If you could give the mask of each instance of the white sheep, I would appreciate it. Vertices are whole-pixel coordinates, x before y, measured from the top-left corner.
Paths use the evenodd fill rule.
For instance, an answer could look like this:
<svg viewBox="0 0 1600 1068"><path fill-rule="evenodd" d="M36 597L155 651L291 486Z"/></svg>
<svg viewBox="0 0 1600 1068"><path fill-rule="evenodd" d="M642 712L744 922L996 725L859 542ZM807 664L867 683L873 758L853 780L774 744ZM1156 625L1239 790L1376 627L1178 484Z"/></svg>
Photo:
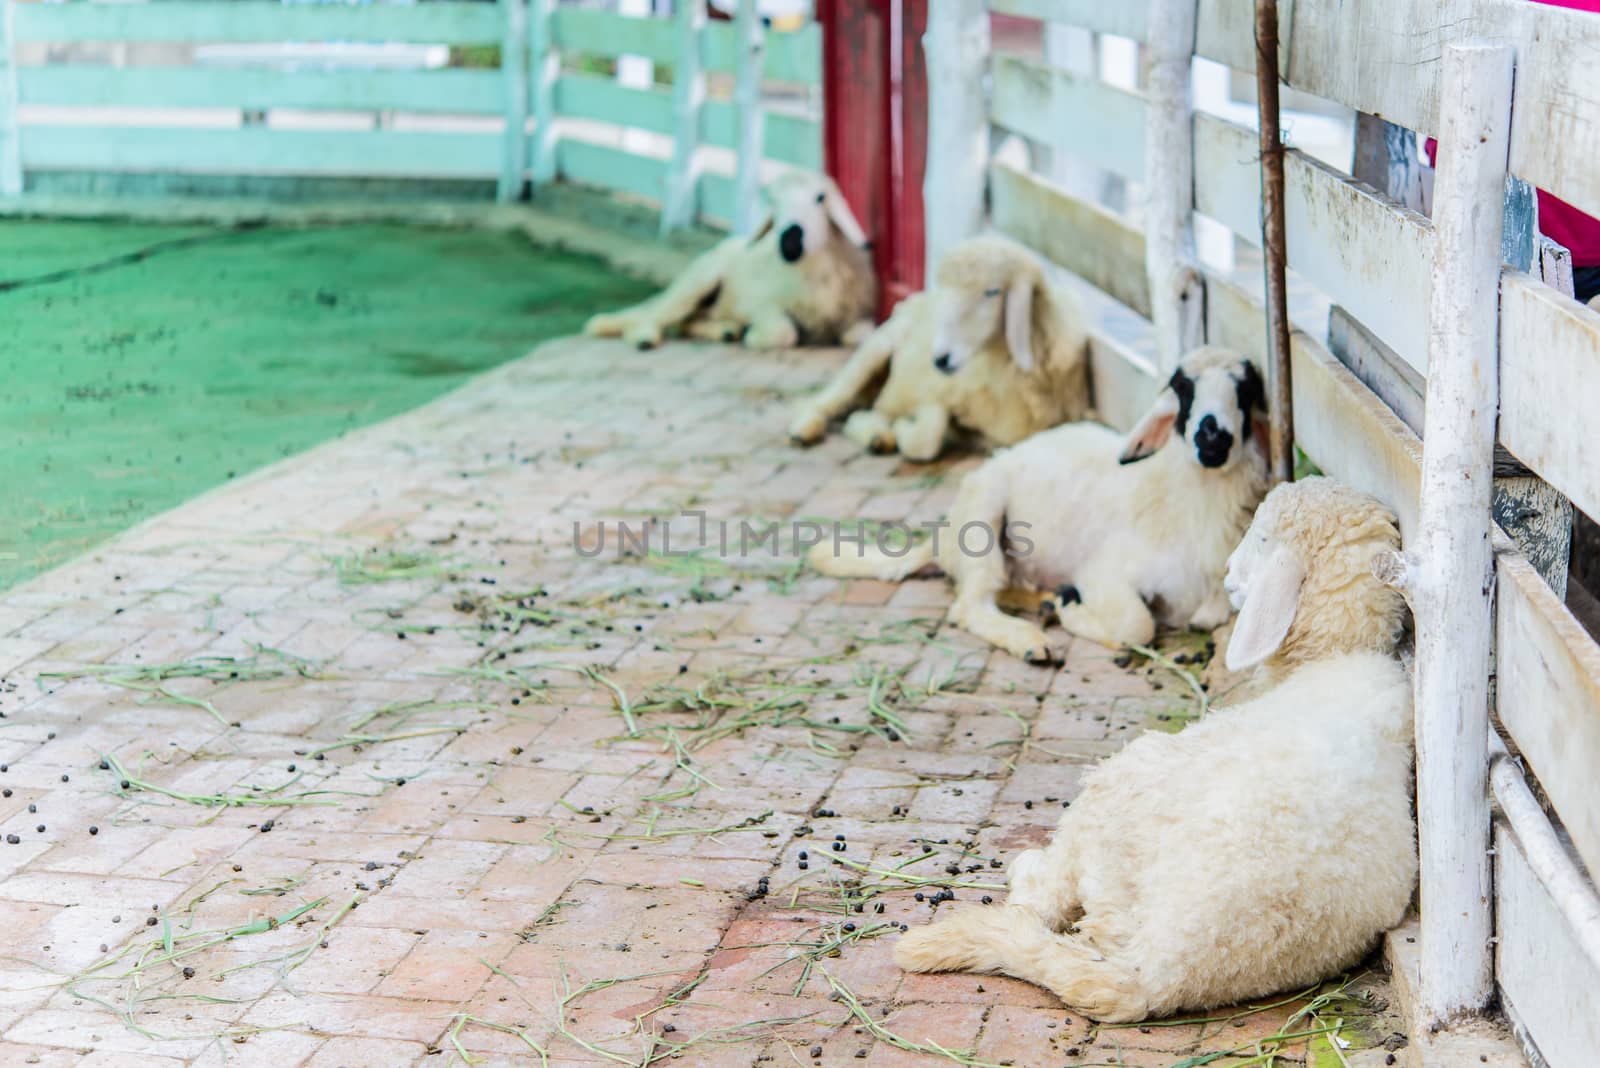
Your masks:
<svg viewBox="0 0 1600 1068"><path fill-rule="evenodd" d="M1214 712L1179 734L1147 733L1090 772L1047 848L1022 852L1009 867L1010 894L1004 907L971 908L900 938L895 960L908 970L996 972L1038 983L1093 1019L1122 1022L1227 1004L1310 985L1359 961L1381 933L1399 923L1411 900L1418 865L1411 809L1411 686L1393 651L1405 618L1402 597L1373 576L1373 561L1400 543L1393 515L1373 498L1322 477L1275 488L1229 561L1228 584L1241 610L1225 660L1235 670L1253 666L1275 685L1252 701Z"/></svg>
<svg viewBox="0 0 1600 1068"><path fill-rule="evenodd" d="M905 578L936 561L957 587L947 618L968 631L1024 659L1043 662L1060 657L1037 622L1004 614L995 599L1008 586L1057 592L1059 622L1070 633L1110 645L1148 644L1158 624L1212 628L1225 622L1231 613L1222 581L1226 558L1269 485L1261 428L1265 395L1259 373L1244 357L1219 347L1205 347L1188 354L1126 441L1106 427L1091 423L1067 424L1041 433L992 457L963 480L945 530L895 557L880 546L844 546L839 539L818 543L808 555L815 570L839 577Z"/></svg>
<svg viewBox="0 0 1600 1068"><path fill-rule="evenodd" d="M963 241L943 256L936 273L936 289L911 296L899 304L890 319L872 333L821 393L800 403L789 430L792 438L807 444L820 440L832 420L850 411L843 432L862 447L881 452L898 451L910 459L931 460L942 450L950 425L978 433L987 445L1010 445L1059 423L1083 418L1089 406L1086 339L1081 308L1073 295L1049 284L1039 259L1018 243L992 235ZM858 408L879 380L883 382L869 408Z"/></svg>
<svg viewBox="0 0 1600 1068"><path fill-rule="evenodd" d="M878 287L866 238L836 185L824 175L793 171L766 187L774 210L755 235L730 237L692 262L667 289L644 302L621 311L593 316L584 327L586 335L623 338L641 348L653 348L670 332L679 331L693 338L732 342L758 349L786 348L799 344L855 344L871 331Z"/></svg>

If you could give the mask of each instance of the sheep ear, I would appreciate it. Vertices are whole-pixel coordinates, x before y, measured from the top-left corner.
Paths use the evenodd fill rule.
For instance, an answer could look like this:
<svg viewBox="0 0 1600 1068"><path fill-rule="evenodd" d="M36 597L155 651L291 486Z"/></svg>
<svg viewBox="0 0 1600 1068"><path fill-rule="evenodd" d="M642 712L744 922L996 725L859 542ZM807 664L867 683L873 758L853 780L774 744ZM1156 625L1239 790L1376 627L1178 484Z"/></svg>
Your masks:
<svg viewBox="0 0 1600 1068"><path fill-rule="evenodd" d="M774 228L775 218L773 212L767 211L758 225L747 240L747 244L754 245L767 235Z"/></svg>
<svg viewBox="0 0 1600 1068"><path fill-rule="evenodd" d="M1016 365L1023 371L1031 371L1035 365L1035 355L1033 349L1033 319L1034 279L1023 277L1012 282L1006 295L1005 316L1005 331L1008 348Z"/></svg>
<svg viewBox="0 0 1600 1068"><path fill-rule="evenodd" d="M1258 574L1251 579L1245 602L1241 608L1226 650L1225 663L1229 671L1240 671L1257 665L1277 651L1287 634L1297 612L1304 575L1304 566L1296 553L1281 545L1274 548Z"/></svg>
<svg viewBox="0 0 1600 1068"><path fill-rule="evenodd" d="M831 185L825 192L825 206L830 219L843 236L853 245L864 248L869 244L866 236L841 193Z"/></svg>
<svg viewBox="0 0 1600 1068"><path fill-rule="evenodd" d="M1172 389L1166 387L1157 397L1152 407L1130 431L1127 442L1119 459L1120 464L1128 464L1144 459L1160 450L1171 437L1180 407L1180 400Z"/></svg>

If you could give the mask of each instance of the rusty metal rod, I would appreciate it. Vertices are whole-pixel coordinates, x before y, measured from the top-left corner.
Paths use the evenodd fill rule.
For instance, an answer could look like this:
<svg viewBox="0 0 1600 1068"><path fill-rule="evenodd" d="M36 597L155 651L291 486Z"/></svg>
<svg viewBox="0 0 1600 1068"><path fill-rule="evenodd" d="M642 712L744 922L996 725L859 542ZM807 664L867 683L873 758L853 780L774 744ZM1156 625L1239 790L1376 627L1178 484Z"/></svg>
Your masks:
<svg viewBox="0 0 1600 1068"><path fill-rule="evenodd" d="M1279 91L1279 32L1277 0L1255 0L1255 34L1262 200L1261 215L1267 325L1269 433L1269 464L1275 481L1291 480L1294 468L1294 434L1290 358L1290 325L1287 306L1284 147L1281 138Z"/></svg>

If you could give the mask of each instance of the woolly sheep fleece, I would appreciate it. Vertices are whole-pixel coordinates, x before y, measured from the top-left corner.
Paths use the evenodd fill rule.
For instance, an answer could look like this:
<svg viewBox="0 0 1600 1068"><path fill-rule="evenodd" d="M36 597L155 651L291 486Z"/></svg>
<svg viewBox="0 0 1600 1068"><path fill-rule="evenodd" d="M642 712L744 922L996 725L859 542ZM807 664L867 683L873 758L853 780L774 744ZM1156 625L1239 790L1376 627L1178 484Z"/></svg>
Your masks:
<svg viewBox="0 0 1600 1068"><path fill-rule="evenodd" d="M982 236L959 243L943 257L936 272L936 287L901 301L888 321L873 332L821 393L799 404L789 434L806 445L822 439L831 420L850 413L843 432L853 441L875 452L897 451L913 460L932 460L941 452L951 426L978 434L986 446L1013 444L1043 429L1085 417L1089 406L1087 343L1081 308L1073 294L1049 284L1041 260L1018 243L998 236Z"/></svg>
<svg viewBox="0 0 1600 1068"><path fill-rule="evenodd" d="M1053 427L996 454L962 480L942 538L921 542L896 555L870 544L853 551L826 541L812 547L807 560L820 573L843 578L905 579L936 562L955 583L955 596L946 615L951 622L1013 655L1034 662L1059 661L1063 651L1036 619L1006 614L997 602L1006 589L1072 593L1054 610L1064 632L1112 646L1149 643L1160 625L1212 629L1232 615L1222 580L1225 563L1270 483L1258 423L1263 415L1258 376L1243 355L1210 345L1188 354L1141 421L1126 437L1096 423L1080 422ZM1232 435L1226 461L1219 467L1203 466L1192 438L1205 416ZM1026 531L1027 551L971 551L963 533L975 527L994 532ZM1190 398L1187 426L1178 427L1184 408L1173 383L1182 382ZM997 532L987 540L991 550L1003 540Z"/></svg>
<svg viewBox="0 0 1600 1068"><path fill-rule="evenodd" d="M680 277L659 295L622 311L594 316L584 327L590 336L621 337L640 348L652 348L674 331L701 340L739 342L752 349L786 348L799 344L854 344L869 333L876 304L877 287L867 240L836 185L825 176L792 171L767 187L774 210L754 236L731 236L692 262Z"/></svg>
<svg viewBox="0 0 1600 1068"><path fill-rule="evenodd" d="M1047 848L1018 855L1008 872L1010 894L1004 907L971 908L900 938L894 955L905 969L1001 973L1037 983L1096 1020L1123 1022L1228 1004L1312 984L1359 961L1380 934L1400 921L1411 899L1418 869L1411 806L1411 688L1392 652L1405 612L1399 596L1372 577L1371 560L1399 543L1393 517L1372 498L1321 478L1277 487L1264 503L1229 567L1244 625L1256 598L1265 597L1269 617L1289 606L1294 618L1262 666L1278 684L1256 699L1212 714L1177 735L1146 733L1091 772ZM1284 597L1281 582L1299 567L1304 579Z"/></svg>

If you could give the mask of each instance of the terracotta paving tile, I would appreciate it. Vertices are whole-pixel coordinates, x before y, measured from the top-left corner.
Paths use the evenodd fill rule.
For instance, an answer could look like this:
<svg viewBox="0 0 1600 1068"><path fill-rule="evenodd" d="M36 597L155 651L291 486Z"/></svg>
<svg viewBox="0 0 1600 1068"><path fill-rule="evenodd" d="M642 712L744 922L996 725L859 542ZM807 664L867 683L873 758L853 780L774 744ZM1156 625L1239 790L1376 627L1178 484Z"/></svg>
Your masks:
<svg viewBox="0 0 1600 1068"><path fill-rule="evenodd" d="M901 974L891 956L899 930L1004 894L1002 864L1044 841L1088 768L1142 730L1181 725L1185 690L1170 674L1076 641L1060 670L1023 664L946 625L947 581L834 582L764 553L687 563L617 552L615 522L669 521L674 541L698 532L687 506L718 520L924 518L942 514L974 456L929 466L865 455L838 436L805 452L781 439L787 406L843 360L843 353L752 354L673 342L645 355L611 343L560 341L423 408L240 479L0 597L1 831L0 932L0 1064L379 1068L458 1063L457 1041L481 1066L538 1063L521 1032L563 1067L655 1056L693 1066L938 1065L853 1017L828 981L830 974L888 1034L1017 1064L1169 1064L1181 1054L1272 1034L1286 1009L1225 1026L1095 1030L1033 986L994 976ZM153 1041L56 982L118 952L164 954L164 914L182 956L150 967L134 1019L182 1039ZM80 675L100 662L147 666L202 655L272 665L271 678L168 678L164 698ZM421 578L350 583L331 562L369 551L451 561ZM112 752L156 788L248 802L217 808L119 784L98 762ZM937 904L895 875L945 878L953 866L958 899ZM592 546L602 518L612 541L599 556L578 555L574 522ZM103 978L82 993L131 995L127 979Z"/></svg>

